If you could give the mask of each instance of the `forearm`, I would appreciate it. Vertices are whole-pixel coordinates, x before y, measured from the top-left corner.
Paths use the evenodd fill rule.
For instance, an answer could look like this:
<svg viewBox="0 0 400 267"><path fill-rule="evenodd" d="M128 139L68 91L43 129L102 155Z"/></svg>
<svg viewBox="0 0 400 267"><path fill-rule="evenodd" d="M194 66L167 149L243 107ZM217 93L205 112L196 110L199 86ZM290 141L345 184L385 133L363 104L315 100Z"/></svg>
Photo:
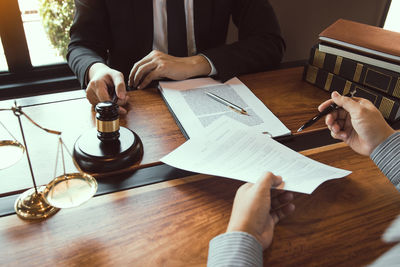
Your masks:
<svg viewBox="0 0 400 267"><path fill-rule="evenodd" d="M71 49L67 56L67 60L70 67L77 77L81 85L81 88L85 88L90 79L89 79L89 73L90 67L96 63L101 63L105 64L105 60L99 56L91 50L83 47L80 47L75 49Z"/></svg>
<svg viewBox="0 0 400 267"><path fill-rule="evenodd" d="M107 51L110 46L109 40L110 32L107 17L107 9L103 1L99 0L75 0L75 4L76 10L74 20L70 30L70 42L68 46L67 60L70 67L81 83L82 87L86 86L85 79L90 66L97 62L106 63Z"/></svg>
<svg viewBox="0 0 400 267"><path fill-rule="evenodd" d="M371 153L370 157L385 175L396 187L400 192L400 132L396 132L375 148L373 152Z"/></svg>
<svg viewBox="0 0 400 267"><path fill-rule="evenodd" d="M210 241L208 258L207 267L218 266L263 266L263 253L261 244L252 236L246 233L242 232L230 232L228 233L222 234L214 238Z"/></svg>

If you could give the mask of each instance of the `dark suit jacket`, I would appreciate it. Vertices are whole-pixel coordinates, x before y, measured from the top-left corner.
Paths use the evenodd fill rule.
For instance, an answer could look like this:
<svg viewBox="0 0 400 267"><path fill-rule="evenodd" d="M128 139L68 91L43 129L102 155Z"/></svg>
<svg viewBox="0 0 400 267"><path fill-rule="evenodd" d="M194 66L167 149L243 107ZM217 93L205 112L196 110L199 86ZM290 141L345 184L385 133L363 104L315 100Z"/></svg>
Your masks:
<svg viewBox="0 0 400 267"><path fill-rule="evenodd" d="M276 17L272 8L267 0L194 0L194 28L197 51L204 54L212 61L218 72L217 79L226 80L237 75L265 70L278 65L283 55L284 44ZM134 64L152 51L153 37L153 11L152 0L75 0L76 10L74 21L70 31L71 39L68 50L67 60L70 66L84 87L85 74L88 68L96 62L102 62L122 72L126 80ZM230 15L239 31L239 41L229 45L225 44Z"/></svg>

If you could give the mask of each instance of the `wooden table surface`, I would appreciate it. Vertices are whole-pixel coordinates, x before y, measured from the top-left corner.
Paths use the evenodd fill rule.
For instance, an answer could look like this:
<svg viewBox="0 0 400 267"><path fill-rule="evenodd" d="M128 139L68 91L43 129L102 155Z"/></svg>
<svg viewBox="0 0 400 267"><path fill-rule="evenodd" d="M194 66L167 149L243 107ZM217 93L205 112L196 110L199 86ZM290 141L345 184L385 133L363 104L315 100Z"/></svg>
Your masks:
<svg viewBox="0 0 400 267"><path fill-rule="evenodd" d="M200 266L206 265L209 242L211 238L225 231L229 217L235 192L242 182L221 178L199 175L96 197L78 208L62 210L45 221L37 222L23 221L15 215L0 218L0 261L2 266ZM368 157L360 156L341 143L303 152L306 155L321 162L353 171L347 178L332 180L323 184L311 195L297 194L295 198L296 212L278 224L272 245L264 254L265 266L364 266L377 258L393 246L381 242L381 235L391 222L400 212L400 194L378 169Z"/></svg>
<svg viewBox="0 0 400 267"><path fill-rule="evenodd" d="M303 67L297 67L242 76L240 78L293 133L317 112L316 108L323 101L329 98L328 93L301 80ZM136 165L138 169L160 164L159 159L184 143L185 139L163 101L157 89L147 89L129 92L130 98L127 108L128 114L120 118L121 125L130 128L138 134L143 142L144 151L143 160ZM85 98L69 100L25 107L22 109L41 126L63 132L63 138L71 152L76 139L82 134L95 126L95 115L91 106ZM57 137L44 132L22 118L23 125L37 185L48 184L54 177L54 172L57 143ZM22 160L10 168L0 171L0 197L14 192L19 192L33 186L25 155ZM0 112L0 119L21 143L22 139L16 117L9 112ZM319 120L315 125L304 131L304 133L325 127L323 120ZM0 102L0 107L10 107L11 101ZM71 160L66 159L71 172L75 172ZM0 128L0 137L5 134Z"/></svg>

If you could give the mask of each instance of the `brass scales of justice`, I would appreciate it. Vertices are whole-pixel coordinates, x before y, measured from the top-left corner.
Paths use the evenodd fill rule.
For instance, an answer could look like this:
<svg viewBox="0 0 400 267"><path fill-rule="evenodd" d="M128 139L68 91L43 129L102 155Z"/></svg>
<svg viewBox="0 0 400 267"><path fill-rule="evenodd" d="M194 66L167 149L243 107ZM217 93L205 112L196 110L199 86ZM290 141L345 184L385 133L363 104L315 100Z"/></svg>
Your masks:
<svg viewBox="0 0 400 267"><path fill-rule="evenodd" d="M96 107L96 128L86 132L79 137L74 146L74 157L70 152L61 137L61 132L42 127L27 115L14 100L14 107L0 109L0 111L11 111L17 117L23 143L20 143L0 120L1 125L12 139L8 140L0 140L0 170L10 167L19 161L25 152L34 188L29 189L21 194L15 202L14 207L16 213L20 218L30 220L46 218L56 213L62 208L70 208L79 206L92 198L97 191L98 185L92 174L99 172L103 175L118 173L129 170L134 163L142 159L143 151L143 146L139 137L129 129L119 126L118 107L115 102L108 101L99 103ZM58 141L54 177L48 185L37 187L21 120L22 115L30 122L45 132L58 136ZM65 153L71 158L77 172L66 173ZM57 166L61 157L62 174L56 177ZM120 131L123 139L119 141Z"/></svg>

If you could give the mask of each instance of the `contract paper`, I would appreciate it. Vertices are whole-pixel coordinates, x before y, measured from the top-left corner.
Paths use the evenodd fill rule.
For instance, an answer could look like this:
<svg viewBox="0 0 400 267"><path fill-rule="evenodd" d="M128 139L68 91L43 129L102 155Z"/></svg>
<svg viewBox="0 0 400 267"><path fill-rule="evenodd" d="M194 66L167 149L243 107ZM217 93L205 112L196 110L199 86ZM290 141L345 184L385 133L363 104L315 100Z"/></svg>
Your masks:
<svg viewBox="0 0 400 267"><path fill-rule="evenodd" d="M321 184L326 181L332 179L341 178L350 174L350 171L335 168L318 162L304 156L288 148L269 137L258 132L250 131L249 127L230 118L224 116L215 121L199 135L189 140L172 152L161 159L161 161L174 167L190 171L240 180L254 183L268 171L283 177L283 189L298 192L310 194Z"/></svg>
<svg viewBox="0 0 400 267"><path fill-rule="evenodd" d="M371 267L380 267L395 266L399 266L400 260L400 244L398 244L386 252L382 255L370 265L367 266ZM398 242L400 242L400 214L391 224L386 230L382 237L382 240L387 243Z"/></svg>
<svg viewBox="0 0 400 267"><path fill-rule="evenodd" d="M368 265L368 267L398 267L400 262L400 244L398 244L392 248L379 257L379 258L372 263L373 264Z"/></svg>
<svg viewBox="0 0 400 267"><path fill-rule="evenodd" d="M400 242L400 214L391 224L386 230L382 237L383 241L388 242L386 243L395 242Z"/></svg>
<svg viewBox="0 0 400 267"><path fill-rule="evenodd" d="M189 139L199 134L205 128L222 116L227 116L250 127L253 131L266 134L274 137L286 135L290 135L290 131L241 81L237 78L233 78L225 83L221 83L211 78L199 78L180 81L159 82L160 91L174 116L186 134ZM247 111L248 115L244 115L234 111L226 106L209 97L206 92L212 93L242 108Z"/></svg>

